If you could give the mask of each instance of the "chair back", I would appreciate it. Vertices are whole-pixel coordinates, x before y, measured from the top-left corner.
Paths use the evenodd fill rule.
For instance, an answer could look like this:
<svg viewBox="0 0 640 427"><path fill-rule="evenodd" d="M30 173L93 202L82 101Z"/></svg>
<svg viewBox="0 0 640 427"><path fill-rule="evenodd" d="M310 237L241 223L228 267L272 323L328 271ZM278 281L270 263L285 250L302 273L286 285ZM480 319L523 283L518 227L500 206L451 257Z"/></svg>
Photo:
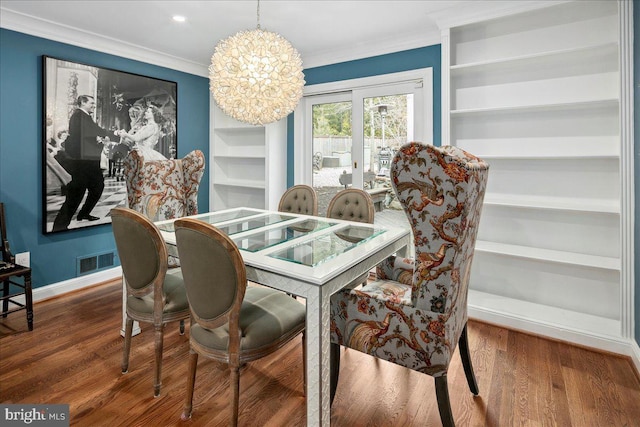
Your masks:
<svg viewBox="0 0 640 427"><path fill-rule="evenodd" d="M192 151L181 159L173 159L148 161L136 150L131 150L124 160L124 172L127 189L128 206L155 221L170 219L198 214L197 198L200 182L204 172L205 163L203 153L199 150Z"/></svg>
<svg viewBox="0 0 640 427"><path fill-rule="evenodd" d="M366 223L373 223L375 211L372 199L366 191L359 189L349 188L339 192L333 197L329 203L326 216L329 218L361 222Z"/></svg>
<svg viewBox="0 0 640 427"><path fill-rule="evenodd" d="M279 203L278 211L290 213L310 215L317 215L318 211L318 202L315 190L310 186L301 184L289 188L282 196Z"/></svg>
<svg viewBox="0 0 640 427"><path fill-rule="evenodd" d="M205 328L214 329L229 322L230 340L239 339L237 331L239 314L246 288L246 272L243 260L235 243L227 236L214 226L193 218L184 218L175 221L175 233L185 286L192 315L196 322Z"/></svg>
<svg viewBox="0 0 640 427"><path fill-rule="evenodd" d="M146 217L140 213L128 208L118 207L111 210L112 228L123 272L127 285L128 293L135 296L143 296L157 290L161 296L162 285L168 268L168 252L164 241L157 227Z"/></svg>
<svg viewBox="0 0 640 427"><path fill-rule="evenodd" d="M393 187L412 227L415 249L415 261L412 285L412 300L414 307L455 316L466 322L467 294L471 267L488 174L489 165L477 157L453 146L439 147L413 142L402 146L394 157L390 170ZM451 313L456 307L460 309L455 313Z"/></svg>

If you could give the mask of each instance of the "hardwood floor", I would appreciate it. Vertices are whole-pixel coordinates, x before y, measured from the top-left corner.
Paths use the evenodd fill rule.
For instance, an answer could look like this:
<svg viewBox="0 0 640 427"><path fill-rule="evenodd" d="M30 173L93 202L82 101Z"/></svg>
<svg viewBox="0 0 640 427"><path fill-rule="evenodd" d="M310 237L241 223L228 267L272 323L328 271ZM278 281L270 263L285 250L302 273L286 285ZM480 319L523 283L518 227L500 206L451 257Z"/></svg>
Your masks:
<svg viewBox="0 0 640 427"><path fill-rule="evenodd" d="M197 376L192 419L183 423L180 419L186 386L188 335L179 336L177 323L168 325L165 333L162 395L153 399L153 329L142 323L142 333L133 339L129 374L120 373L122 340L120 336L121 282L110 282L56 299L35 304L34 332L28 332L24 312L19 312L0 320L0 403L66 403L70 405L71 426L219 426L228 424L229 381L226 366L200 358ZM449 385L453 412L458 426L640 426L640 382L629 360L481 323L470 321L468 330L473 362L481 394L474 398L469 391L457 351L449 371ZM330 422L335 426L440 426L433 378L350 350L343 351L340 380ZM274 355L249 364L242 370L239 423L245 426L300 426L305 424L301 340L297 339Z"/></svg>

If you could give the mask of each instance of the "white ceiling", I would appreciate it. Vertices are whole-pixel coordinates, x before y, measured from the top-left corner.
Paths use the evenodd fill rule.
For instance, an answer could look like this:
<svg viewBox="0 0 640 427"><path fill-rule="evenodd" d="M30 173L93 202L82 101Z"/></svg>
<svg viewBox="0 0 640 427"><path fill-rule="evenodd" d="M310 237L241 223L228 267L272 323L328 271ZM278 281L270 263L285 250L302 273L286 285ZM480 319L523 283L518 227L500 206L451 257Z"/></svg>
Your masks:
<svg viewBox="0 0 640 427"><path fill-rule="evenodd" d="M0 26L10 29L205 76L210 58L216 42L241 30L254 29L257 23L257 2L253 0L215 1L135 1L75 0L21 1L0 0ZM292 0L261 0L260 5L260 20L261 28L279 33L289 40L301 54L305 68L323 65L440 43L441 28L451 22L469 20L479 16L492 16L543 6L551 1L500 0L494 1L476 0L378 1ZM186 17L186 23L176 23L171 17L178 14Z"/></svg>

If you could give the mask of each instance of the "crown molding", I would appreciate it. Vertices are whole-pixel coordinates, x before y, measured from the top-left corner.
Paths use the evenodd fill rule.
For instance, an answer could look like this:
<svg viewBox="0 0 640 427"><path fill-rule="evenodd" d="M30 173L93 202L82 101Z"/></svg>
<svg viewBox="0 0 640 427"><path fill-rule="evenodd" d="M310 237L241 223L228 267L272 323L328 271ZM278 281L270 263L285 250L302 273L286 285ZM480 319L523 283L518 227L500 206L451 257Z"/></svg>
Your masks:
<svg viewBox="0 0 640 427"><path fill-rule="evenodd" d="M339 50L326 51L304 55L303 60L304 68L311 68L366 58L408 50L432 45L441 43L441 36L439 32L436 32L428 34L399 36L392 40L376 41L364 44L356 45Z"/></svg>
<svg viewBox="0 0 640 427"><path fill-rule="evenodd" d="M0 6L0 27L76 46L172 69L208 78L208 64L198 63L141 46L75 28L10 10ZM375 41L348 46L345 49L307 53L303 57L304 68L311 68L377 56L441 43L440 31L423 34L404 34L385 40ZM434 13L431 17L440 29L486 20L567 2L568 0L545 0L541 1L497 1L493 8L481 7L482 2L468 4L452 17L451 13Z"/></svg>
<svg viewBox="0 0 640 427"><path fill-rule="evenodd" d="M137 45L56 23L6 9L0 6L0 27L51 40L143 62L176 70L208 78L208 64L200 64ZM376 56L440 43L440 33L429 34L416 36L396 37L389 40L346 47L345 49L306 54L303 59L305 68L310 68Z"/></svg>
<svg viewBox="0 0 640 427"><path fill-rule="evenodd" d="M19 13L0 7L0 27L19 32L105 53L164 67L208 78L208 65L200 64L143 47L89 32Z"/></svg>
<svg viewBox="0 0 640 427"><path fill-rule="evenodd" d="M473 2L465 3L464 7L459 8L459 13L453 14L449 11L441 12L434 12L430 16L436 23L440 29L445 29L502 17L552 6L570 2L575 0L519 0L515 1L493 0L494 1ZM491 7L487 7L487 3L491 3Z"/></svg>

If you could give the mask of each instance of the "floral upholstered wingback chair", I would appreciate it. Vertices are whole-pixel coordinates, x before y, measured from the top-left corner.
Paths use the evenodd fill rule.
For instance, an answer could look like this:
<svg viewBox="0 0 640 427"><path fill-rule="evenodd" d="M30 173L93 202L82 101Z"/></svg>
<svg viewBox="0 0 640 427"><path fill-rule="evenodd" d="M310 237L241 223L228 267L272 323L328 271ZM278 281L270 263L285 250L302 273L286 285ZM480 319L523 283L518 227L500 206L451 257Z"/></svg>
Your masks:
<svg viewBox="0 0 640 427"><path fill-rule="evenodd" d="M175 159L148 161L136 150L132 150L124 160L124 172L127 189L128 207L141 213L153 221L158 221L198 214L197 198L200 182L204 172L205 163L203 154L199 149L188 153L183 159Z"/></svg>
<svg viewBox="0 0 640 427"><path fill-rule="evenodd" d="M377 266L377 280L362 287L342 290L332 296L331 305L331 385L331 399L334 395L339 369L340 345L358 350L434 377L439 410L443 426L453 426L454 422L449 401L447 381L447 370L457 343L459 343L462 362L470 389L475 395L479 393L467 346L467 295L473 254L488 175L488 165L480 159L456 147L451 146L439 147L413 142L402 147L393 159L390 172L393 186L409 220L413 233L416 259L390 257Z"/></svg>
<svg viewBox="0 0 640 427"><path fill-rule="evenodd" d="M134 149L125 157L123 166L127 191L128 207L143 214L153 222L198 214L197 198L200 182L203 175L205 166L204 155L200 150L194 150L181 159L173 159L146 161L141 153ZM180 265L178 258L169 255L169 267L174 268Z"/></svg>

